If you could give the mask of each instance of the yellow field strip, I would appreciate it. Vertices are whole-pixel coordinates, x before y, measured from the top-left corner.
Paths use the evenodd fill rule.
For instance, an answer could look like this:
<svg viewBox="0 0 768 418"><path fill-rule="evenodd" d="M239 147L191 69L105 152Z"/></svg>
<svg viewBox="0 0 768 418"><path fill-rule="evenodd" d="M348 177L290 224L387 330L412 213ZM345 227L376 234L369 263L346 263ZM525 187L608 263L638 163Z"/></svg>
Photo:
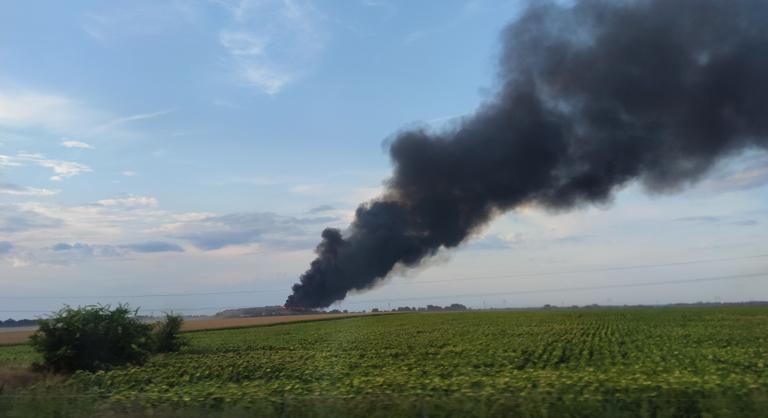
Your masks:
<svg viewBox="0 0 768 418"><path fill-rule="evenodd" d="M241 318L213 319L189 320L185 320L182 330L187 331L209 330L256 326L269 325L302 321L309 321L336 318L359 316L367 314L312 314L308 315L276 316ZM29 338L34 331L24 330L26 331L20 331L0 332L0 345L20 344L28 342Z"/></svg>

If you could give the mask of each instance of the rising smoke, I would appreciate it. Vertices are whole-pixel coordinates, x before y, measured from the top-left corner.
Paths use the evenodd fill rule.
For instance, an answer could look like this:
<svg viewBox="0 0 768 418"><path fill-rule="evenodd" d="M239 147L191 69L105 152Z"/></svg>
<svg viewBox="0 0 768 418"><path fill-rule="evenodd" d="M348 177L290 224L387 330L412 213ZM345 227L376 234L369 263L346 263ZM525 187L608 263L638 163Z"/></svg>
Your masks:
<svg viewBox="0 0 768 418"><path fill-rule="evenodd" d="M396 265L414 266L440 249L456 247L496 215L527 203L558 211L609 200L613 193L633 181L640 181L649 192L672 192L698 180L720 159L753 148L768 148L768 0L581 0L569 6L538 0L504 31L498 94L458 127L438 134L421 129L399 133L389 149L395 172L382 196L357 208L355 220L345 232L326 228L309 271L303 274L285 303L288 307L322 308L344 298L349 291L367 289L386 277Z"/></svg>

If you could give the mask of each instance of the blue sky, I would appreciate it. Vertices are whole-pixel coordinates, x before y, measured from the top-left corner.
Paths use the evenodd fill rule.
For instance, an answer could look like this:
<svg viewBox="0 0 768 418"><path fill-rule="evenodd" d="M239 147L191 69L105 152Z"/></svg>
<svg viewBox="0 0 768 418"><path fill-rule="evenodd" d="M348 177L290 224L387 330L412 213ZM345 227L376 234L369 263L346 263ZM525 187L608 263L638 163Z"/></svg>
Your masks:
<svg viewBox="0 0 768 418"><path fill-rule="evenodd" d="M312 250L324 226L346 227L357 204L376 196L390 169L384 142L392 135L414 124L440 126L469 113L493 94L499 31L520 11L521 1L445 1L441 2L253 0L180 0L172 1L29 1L4 4L0 16L0 289L0 317L29 317L68 304L127 302L150 309L188 308L187 313L210 313L228 307L282 303L291 285L313 257ZM744 275L765 271L766 257L739 258L767 253L768 159L764 154L750 153L724 163L700 184L673 195L647 197L634 185L618 194L613 205L554 215L529 207L503 216L462 249L440 254L423 268L394 275L391 284L348 299L340 308L461 302L474 306L526 306L543 304L640 303L767 299L768 283L759 276L671 285L517 294L521 291ZM682 261L708 261L675 266L577 273L604 267L670 263ZM134 297L129 295L228 292L221 295ZM480 276L506 276L501 278L468 280Z"/></svg>

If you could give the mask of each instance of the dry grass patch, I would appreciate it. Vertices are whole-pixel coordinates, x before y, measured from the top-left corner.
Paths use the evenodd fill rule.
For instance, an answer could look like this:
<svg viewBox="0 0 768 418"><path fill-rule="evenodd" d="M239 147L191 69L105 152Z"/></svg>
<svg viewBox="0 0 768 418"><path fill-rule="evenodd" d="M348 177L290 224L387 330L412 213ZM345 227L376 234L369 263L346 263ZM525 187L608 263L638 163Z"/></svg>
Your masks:
<svg viewBox="0 0 768 418"><path fill-rule="evenodd" d="M306 315L274 316L239 318L205 319L201 320L188 320L183 323L182 331L192 331L221 329L234 328L269 325L296 322L357 316L365 314L310 314Z"/></svg>
<svg viewBox="0 0 768 418"><path fill-rule="evenodd" d="M28 369L20 368L10 368L6 369L0 370L0 394L6 393L31 386L46 379L47 375L42 373L34 372Z"/></svg>
<svg viewBox="0 0 768 418"><path fill-rule="evenodd" d="M30 337L35 331L26 330L24 331L20 331L0 332L0 345L4 345L21 344L28 343Z"/></svg>
<svg viewBox="0 0 768 418"><path fill-rule="evenodd" d="M270 325L295 322L319 320L337 318L358 316L367 314L310 314L306 315L278 316L238 318L232 318L189 320L184 321L181 331L192 331L222 329ZM0 332L0 345L24 344L29 342L29 338L35 331L26 330L24 331L18 331Z"/></svg>

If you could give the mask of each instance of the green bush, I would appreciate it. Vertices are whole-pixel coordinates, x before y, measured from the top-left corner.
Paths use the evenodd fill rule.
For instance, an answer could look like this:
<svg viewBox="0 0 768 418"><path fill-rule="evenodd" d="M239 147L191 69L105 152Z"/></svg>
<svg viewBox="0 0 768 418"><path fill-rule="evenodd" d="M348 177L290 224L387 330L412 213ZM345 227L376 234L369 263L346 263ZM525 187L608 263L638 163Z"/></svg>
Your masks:
<svg viewBox="0 0 768 418"><path fill-rule="evenodd" d="M155 352L162 353L176 352L186 345L187 341L179 335L183 323L183 319L180 315L166 314L165 319L156 326L154 337L155 337Z"/></svg>
<svg viewBox="0 0 768 418"><path fill-rule="evenodd" d="M48 319L40 321L39 328L31 338L32 346L43 356L42 368L55 372L72 372L78 370L92 371L110 369L116 366L127 364L141 364L147 359L153 348L152 325L143 323L137 318L136 313L124 305L120 305L112 311L109 306L90 306L74 308L66 306Z"/></svg>

